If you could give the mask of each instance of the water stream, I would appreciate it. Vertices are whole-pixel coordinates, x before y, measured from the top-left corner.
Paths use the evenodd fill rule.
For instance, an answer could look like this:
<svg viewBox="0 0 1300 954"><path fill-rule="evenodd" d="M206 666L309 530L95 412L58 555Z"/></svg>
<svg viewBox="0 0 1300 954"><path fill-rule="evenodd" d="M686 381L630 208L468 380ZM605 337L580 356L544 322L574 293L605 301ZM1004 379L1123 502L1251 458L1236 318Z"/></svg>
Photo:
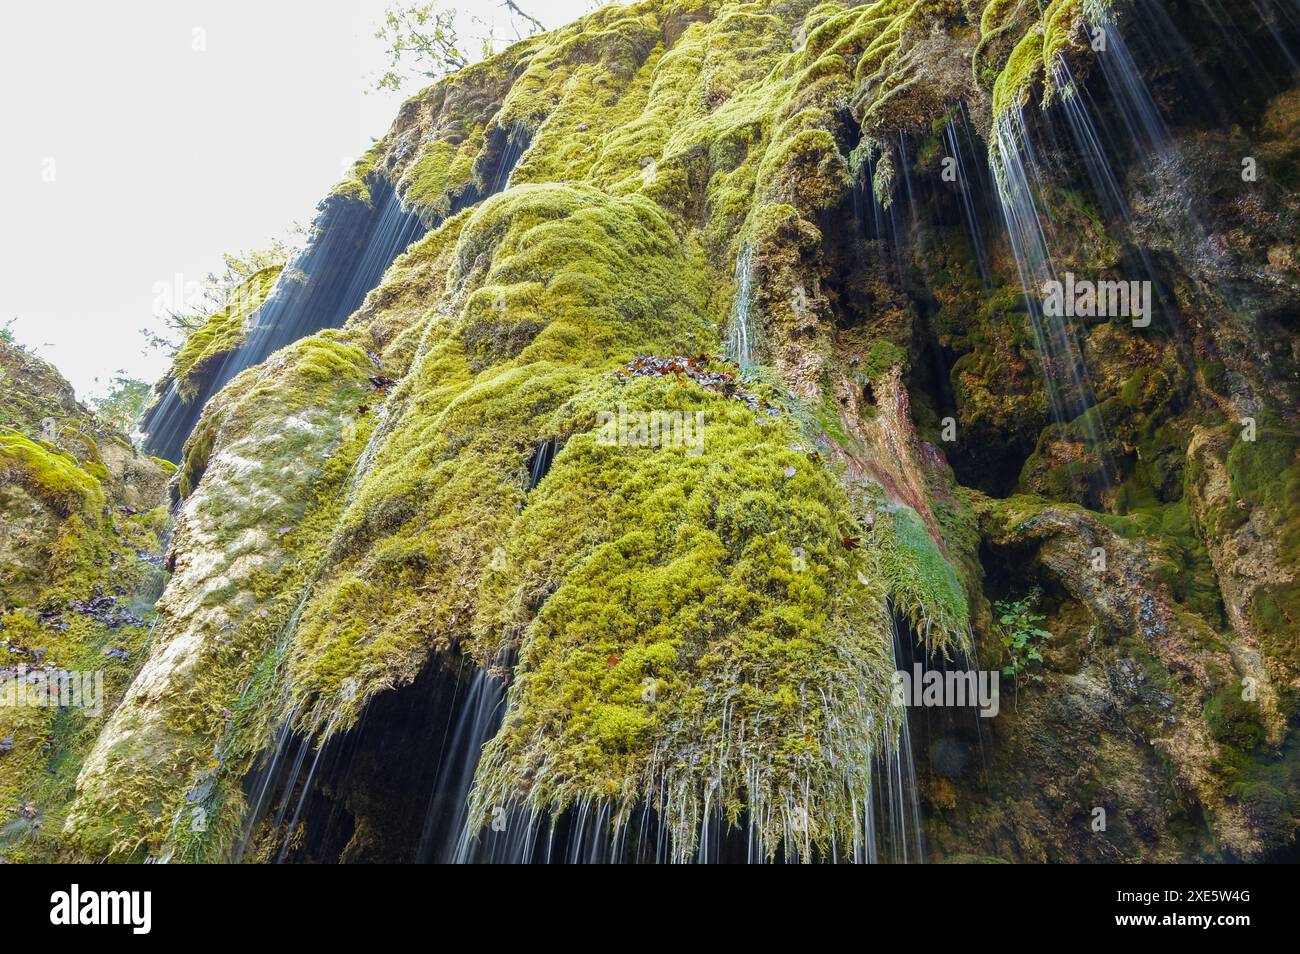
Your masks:
<svg viewBox="0 0 1300 954"><path fill-rule="evenodd" d="M367 293L376 286L391 263L426 231L418 215L404 209L393 188L381 180L373 186L373 207L355 200L331 199L324 204L306 248L283 272L273 292L252 317L248 335L240 346L223 356L215 368L208 372L193 402L182 399L176 381L171 381L157 403L150 410L141 425L148 452L178 462L184 444L208 400L240 372L265 360L275 351L324 328L339 326L361 305Z"/></svg>
<svg viewBox="0 0 1300 954"><path fill-rule="evenodd" d="M753 317L753 268L751 247L746 243L741 248L736 260L735 269L736 291L727 328L725 347L725 357L743 367L752 366L757 361L758 336Z"/></svg>

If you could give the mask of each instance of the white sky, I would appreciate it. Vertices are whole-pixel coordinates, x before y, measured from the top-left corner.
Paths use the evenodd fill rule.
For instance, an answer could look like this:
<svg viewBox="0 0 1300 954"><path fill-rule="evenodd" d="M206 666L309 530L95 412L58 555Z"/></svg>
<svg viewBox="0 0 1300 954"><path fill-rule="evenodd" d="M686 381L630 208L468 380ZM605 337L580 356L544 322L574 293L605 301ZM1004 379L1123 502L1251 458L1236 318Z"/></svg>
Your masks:
<svg viewBox="0 0 1300 954"><path fill-rule="evenodd" d="M390 0L75 0L61 3L5 1L0 11L0 323L14 317L15 337L58 366L83 398L103 390L117 369L153 382L165 369L165 358L145 350L140 328L159 324L152 315L158 283L193 282L220 268L222 252L261 247L296 221L304 224L349 163L387 130L401 101L420 87L414 82L398 94L370 92L373 75L386 67L383 44L372 36ZM508 34L508 18L496 0L460 0L462 41L481 29L470 17L493 21L498 35ZM521 6L553 28L593 8L591 0L521 0ZM204 50L195 50L196 30L201 30Z"/></svg>

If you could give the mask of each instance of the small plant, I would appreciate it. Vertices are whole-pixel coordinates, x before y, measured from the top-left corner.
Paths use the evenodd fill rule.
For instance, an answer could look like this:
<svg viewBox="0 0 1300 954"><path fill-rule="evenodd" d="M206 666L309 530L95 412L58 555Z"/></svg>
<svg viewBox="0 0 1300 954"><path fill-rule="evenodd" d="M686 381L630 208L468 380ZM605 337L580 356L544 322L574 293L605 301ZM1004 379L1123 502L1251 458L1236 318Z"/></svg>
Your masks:
<svg viewBox="0 0 1300 954"><path fill-rule="evenodd" d="M111 385L106 394L91 399L100 422L129 436L139 422L152 397L152 387L146 382L129 377L120 369L112 378Z"/></svg>
<svg viewBox="0 0 1300 954"><path fill-rule="evenodd" d="M1041 681L1041 675L1035 671L1035 665L1042 662L1041 645L1053 635L1049 632L1038 625L1046 618L1045 614L1033 612L1041 596L1041 590L1035 587L1019 600L995 601L994 606L995 624L1007 661L1001 670L1003 675L1014 679L1018 690L1022 678L1037 682Z"/></svg>

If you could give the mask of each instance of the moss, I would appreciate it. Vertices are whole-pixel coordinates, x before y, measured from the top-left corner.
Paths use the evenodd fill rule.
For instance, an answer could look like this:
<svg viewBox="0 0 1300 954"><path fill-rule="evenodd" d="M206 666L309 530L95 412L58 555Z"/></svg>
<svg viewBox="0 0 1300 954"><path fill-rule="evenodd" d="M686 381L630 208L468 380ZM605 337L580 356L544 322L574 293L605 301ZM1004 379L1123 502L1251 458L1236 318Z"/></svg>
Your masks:
<svg viewBox="0 0 1300 954"><path fill-rule="evenodd" d="M818 240L810 215L840 200L849 181L836 130L835 103L848 87L852 44L872 42L866 30L832 54L784 52L779 20L738 11L686 24L669 51L647 4L594 14L580 39L567 30L538 45L493 123L529 131L533 142L505 190L461 218L437 309L388 403L373 457L359 477L286 648L287 711L303 730L329 735L353 724L373 694L413 679L432 653L468 651L484 666L519 652L506 726L480 772L479 808L498 798L556 811L583 799L625 805L678 791L675 850L688 854L706 795L691 759L735 729L713 709L724 691L747 717L749 754L728 768L722 802L733 821L749 805L774 807L766 835L774 848L801 805L811 809L818 844L852 836L854 800L865 797L871 754L893 745L897 718L887 704L891 603L942 640L964 635L966 610L962 585L916 514L881 497L877 536L863 543L862 512L823 465L790 448L806 439L791 420L682 382L620 381L608 374L635 354L694 354L716 350L725 302L710 286L733 270L730 251L740 230L754 239L769 269L785 253L791 229L809 247ZM605 447L597 441L596 416L619 409L705 414L704 454ZM543 438L558 438L562 448L541 486L527 492L526 463ZM431 146L423 170L441 176L452 152ZM756 38L759 54L735 45L733 34ZM825 701L805 689L814 680L832 686ZM814 793L801 795L794 784L811 773ZM646 680L664 707L645 705ZM797 546L809 570L794 570Z"/></svg>
<svg viewBox="0 0 1300 954"><path fill-rule="evenodd" d="M1157 549L1158 556L1154 568L1159 577L1168 585L1175 599L1213 624L1219 625L1224 617L1219 584L1206 548L1191 522L1185 500L1175 503L1132 512L1125 521L1112 521L1112 526L1127 536L1141 535L1151 541Z"/></svg>
<svg viewBox="0 0 1300 954"><path fill-rule="evenodd" d="M520 658L503 728L486 750L473 803L480 822L495 804L517 803L551 813L588 800L610 802L624 814L642 799L660 809L674 834L674 852L689 855L707 800L713 800L734 823L745 810L770 821L761 833L774 850L802 808L815 820L818 845L856 831L853 806L869 784L869 753L892 744L884 696L890 659L885 581L870 576L866 561L842 541L853 525L849 502L830 474L787 447L794 437L787 423L766 423L745 407L670 386L667 393L650 383L629 386L615 399L629 411L671 408L704 413L703 453L694 457L684 448L603 447L593 429L572 436L514 525L505 552L506 582L485 581L494 602L481 610L489 623L474 650L488 660L507 649L495 634L519 634ZM692 767L702 753L731 749L718 773L722 788L709 794ZM726 745L730 718L748 728L739 746ZM805 688L814 677L826 692L812 697ZM828 759L844 769L826 773ZM550 594L536 611L538 593Z"/></svg>
<svg viewBox="0 0 1300 954"><path fill-rule="evenodd" d="M928 648L946 657L954 650L968 650L969 613L965 588L952 564L936 543L921 517L910 507L891 501L879 486L867 489L864 502L871 519L864 533L863 545L870 576L885 581L894 611L922 636Z"/></svg>
<svg viewBox="0 0 1300 954"><path fill-rule="evenodd" d="M1240 700L1240 687L1227 686L1207 704L1206 714L1220 743L1219 755L1214 764L1216 775L1224 780L1226 789L1234 804L1240 807L1254 832L1266 843L1274 845L1289 845L1295 836L1295 813L1300 801L1300 753L1294 732L1277 751L1261 745L1263 734L1254 705Z"/></svg>
<svg viewBox="0 0 1300 954"><path fill-rule="evenodd" d="M1263 744L1266 735L1265 728L1261 720L1258 706L1243 699L1243 689L1239 686L1226 686L1206 701L1204 712L1207 723L1216 740L1228 746L1248 752Z"/></svg>
<svg viewBox="0 0 1300 954"><path fill-rule="evenodd" d="M861 366L862 373L869 379L873 380L883 373L894 367L902 367L905 372L909 364L909 359L906 351L894 342L887 339L882 339L873 343Z"/></svg>
<svg viewBox="0 0 1300 954"><path fill-rule="evenodd" d="M1068 83L1060 84L1059 66L1062 61L1068 63L1074 76L1082 78L1090 64L1090 38L1083 30L1085 22L1093 28L1112 24L1110 0L1052 0L1045 8L1019 2L995 0L984 7L980 22L980 40L972 59L977 82L985 83L992 77L993 117L998 120L1011 111L1028 105L1036 86L1042 85L1042 105L1046 106L1059 96L1073 95ZM1011 39L1015 42L1000 69L991 51Z"/></svg>
<svg viewBox="0 0 1300 954"><path fill-rule="evenodd" d="M209 317L206 322L190 333L174 358L171 373L182 400L193 401L203 384L205 376L217 362L240 346L246 338L253 317L272 292L284 266L276 265L259 270L234 289L229 304Z"/></svg>
<svg viewBox="0 0 1300 954"><path fill-rule="evenodd" d="M1004 69L999 75L993 87L994 114L1000 116L1005 112L1025 106L1028 102L1033 84L1041 77L1043 66L1043 39L1040 33L1028 33L1017 43Z"/></svg>
<svg viewBox="0 0 1300 954"><path fill-rule="evenodd" d="M452 201L472 180L475 162L483 149L486 137L482 125L475 125L458 143L447 139L436 139L426 144L406 174L403 200L408 204L429 210L440 219L450 212Z"/></svg>
<svg viewBox="0 0 1300 954"><path fill-rule="evenodd" d="M373 204L370 189L370 181L377 172L377 167L388 146L384 139L374 143L361 158L356 161L342 180L335 188L331 194L347 199L358 201L368 205Z"/></svg>
<svg viewBox="0 0 1300 954"><path fill-rule="evenodd" d="M82 468L72 456L47 444L31 440L16 431L0 428L0 481L18 483L59 515L65 517L75 514L88 514L96 521L104 503L104 495L98 478Z"/></svg>
<svg viewBox="0 0 1300 954"><path fill-rule="evenodd" d="M433 328L397 398L405 410L379 450L344 519L348 550L305 611L295 654L293 680L302 699L335 697L345 678L354 677L360 689L341 714L342 727L376 689L413 676L431 647L449 646L471 616L470 592L450 581L480 572L522 499L521 472L536 442L557 433L546 418L583 387L635 351L665 348L688 352L717 333L702 320L705 291L690 249L683 246L658 208L637 196L616 200L587 187L521 186L486 203L461 229L454 282L471 273L480 289L466 298L458 321ZM530 341L518 354L474 347L486 316L505 313L515 325L531 323ZM373 611L356 620L347 610L364 592ZM493 268L482 274L477 263L491 257Z"/></svg>
<svg viewBox="0 0 1300 954"><path fill-rule="evenodd" d="M161 471L146 458L135 455L123 436L101 429L90 413L76 403L66 382L45 363L0 344L0 372L10 375L0 396L0 414L15 427L0 427L0 522L4 527L0 581L0 666L5 674L0 692L11 692L15 666L39 673L101 673L100 713L76 708L0 704L0 738L11 740L0 756L0 811L5 819L0 854L7 862L68 860L70 851L60 834L77 774L102 724L99 714L113 711L125 693L143 648L151 637L149 602L159 587L161 574L145 556L156 557L169 521L162 505L139 513L120 502L128 498L137 506L161 504ZM111 474L100 450L128 464L121 476Z"/></svg>
<svg viewBox="0 0 1300 954"><path fill-rule="evenodd" d="M84 423L87 412L77 404L71 387L51 364L24 349L0 340L0 425L17 430L31 437L47 432L46 423L52 421L55 433L61 434Z"/></svg>
<svg viewBox="0 0 1300 954"><path fill-rule="evenodd" d="M222 787L236 802L226 803L206 783L227 758L236 779L248 768L246 744L261 748L277 715L277 696L263 697L241 743L225 738L229 719L264 657L284 653L278 639L318 562L323 538L337 518L339 493L369 429L355 423L373 363L343 332L330 330L281 351L270 364L243 372L209 404L188 446L181 482L188 494L175 534L176 569L162 604L161 635L138 678L159 687L153 698L132 697L112 715L88 757L66 825L73 842L89 854L120 859L177 854L193 858L206 851L207 838L197 838L191 814L197 808L216 836L222 818L241 811L238 784Z"/></svg>
<svg viewBox="0 0 1300 954"><path fill-rule="evenodd" d="M1288 574L1278 576L1257 591L1249 609L1252 619L1267 636L1268 643L1287 654L1296 648L1296 635L1300 630L1300 581L1293 569L1300 565L1300 435L1280 417L1268 412L1261 412L1255 421L1255 441L1236 440L1227 455L1226 464L1235 505L1221 517L1221 529L1238 525L1245 514L1260 514L1278 548L1278 566L1293 570Z"/></svg>

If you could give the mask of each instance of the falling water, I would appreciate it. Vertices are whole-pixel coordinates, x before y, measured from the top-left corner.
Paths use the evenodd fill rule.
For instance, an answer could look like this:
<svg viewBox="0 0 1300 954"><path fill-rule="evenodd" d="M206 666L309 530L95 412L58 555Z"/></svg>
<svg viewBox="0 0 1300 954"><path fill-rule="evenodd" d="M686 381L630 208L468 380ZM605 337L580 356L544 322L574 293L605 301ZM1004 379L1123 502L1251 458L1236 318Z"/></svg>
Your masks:
<svg viewBox="0 0 1300 954"><path fill-rule="evenodd" d="M1121 31L1108 20L1099 21L1105 25L1107 41L1104 49L1099 52L1097 59L1110 90L1129 140L1145 152L1152 153L1164 147L1169 139L1167 127L1130 53Z"/></svg>
<svg viewBox="0 0 1300 954"><path fill-rule="evenodd" d="M452 718L444 735L442 754L426 812L417 858L421 862L435 861L447 863L468 860L470 853L469 798L482 749L496 733L502 717L505 694L504 682L475 667L462 703L453 702Z"/></svg>
<svg viewBox="0 0 1300 954"><path fill-rule="evenodd" d="M862 240L874 255L878 267L887 274L892 267L895 279L900 285L905 271L903 260L903 226L899 223L898 204L893 194L882 196L877 194L875 182L881 163L894 161L886 155L873 153L869 162L863 163L853 187L855 221L860 229ZM867 201L870 205L870 217L867 213Z"/></svg>
<svg viewBox="0 0 1300 954"><path fill-rule="evenodd" d="M740 829L732 826L716 806L708 806L701 818L696 851L688 860L693 863L740 863L795 862L806 853L821 862L920 863L926 859L910 730L904 720L900 725L897 748L874 757L872 788L865 804L858 806L851 845L831 844L825 853L806 844L807 836L798 826L787 825L786 839L773 859L770 846L759 835L760 822L752 817L743 818ZM475 831L467 824L467 811L460 812L466 822L449 857L457 863L605 864L614 863L663 864L678 862L668 828L646 802L633 811L621 810L610 804L582 800L558 816L512 805L495 807L484 831Z"/></svg>
<svg viewBox="0 0 1300 954"><path fill-rule="evenodd" d="M904 709L898 724L898 745L878 758L872 788L872 805L866 810L875 811L867 830L876 834L867 844L874 855L877 841L886 853L886 860L892 863L923 863L925 859L924 842L909 716ZM900 670L910 656L904 635L895 619L892 624L895 664ZM874 797L877 792L883 793L883 797Z"/></svg>
<svg viewBox="0 0 1300 954"><path fill-rule="evenodd" d="M726 337L725 356L743 367L754 365L757 353L758 339L752 316L753 307L753 290L752 249L746 242L741 248L736 260L735 269L736 294L732 306Z"/></svg>
<svg viewBox="0 0 1300 954"><path fill-rule="evenodd" d="M974 176L978 170L977 164L968 160L967 153L972 150L974 135L963 103L959 103L955 114L950 111L944 134L949 153L955 163L956 186L960 196L960 206L970 237L976 265L982 284L989 286L990 269L985 241L980 225L981 215L977 197L983 193L976 193Z"/></svg>
<svg viewBox="0 0 1300 954"><path fill-rule="evenodd" d="M503 713L504 689L479 671L455 718L430 807L420 854L423 861L440 857L459 863L530 863L553 864L644 863L662 864L676 861L669 828L646 798L634 810L582 799L558 816L515 805L494 806L482 832L471 826L468 805L480 752L495 733ZM883 752L865 754L873 775L866 803L857 806L852 844L831 846L824 852L807 844L807 829L792 822L800 813L797 805L751 806L739 828L731 825L706 793L693 863L765 863L772 858L772 848L759 833L774 812L785 819L785 837L775 860L790 862L809 855L826 862L887 863L922 863L926 857L910 723L905 710L890 710L887 718L899 720L887 726L885 736L897 740ZM437 819L448 815L447 802L457 805L457 838L440 851L430 838ZM895 622L893 635L898 666L908 652L905 639ZM673 815L675 799L688 797L686 792L662 794L663 815ZM756 775L747 787L754 792L762 787ZM721 790L721 779L713 778L712 791Z"/></svg>
<svg viewBox="0 0 1300 954"><path fill-rule="evenodd" d="M507 130L498 131L498 135L504 135L504 141L499 158L495 160L494 169L486 191L480 193L475 187L471 186L472 195L469 201L462 201L458 206L463 208L483 198L503 191L509 187L513 172L519 161L527 151L531 142L529 135L523 127L514 126Z"/></svg>
<svg viewBox="0 0 1300 954"><path fill-rule="evenodd" d="M1044 190L1040 165L1021 110L1012 110L995 124L995 141L991 150L1003 219L1035 336L1054 418L1061 423L1072 421L1095 402L1074 329L1067 317L1045 315L1040 298L1047 282L1058 280L1048 241L1052 220L1041 200Z"/></svg>
<svg viewBox="0 0 1300 954"><path fill-rule="evenodd" d="M1089 89L1077 81L1064 57L1052 65L1053 80L1062 93L1059 112L1044 114L1037 128L1053 150L1078 158L1100 209L1114 226L1124 258L1125 279L1149 282L1153 310L1162 320L1190 368L1195 358L1179 324L1172 300L1134 227L1132 215L1117 168L1129 169L1132 176L1147 177L1149 188L1159 188L1158 171L1180 161L1174 139L1121 31L1106 11L1090 10L1094 24L1103 27L1105 42L1097 52L1099 91L1108 109L1100 110ZM1045 183L1053 174L1040 160L1023 112L1015 109L996 122L990 156L1007 233L1032 322L1055 420L1079 422L1086 438L1103 457L1103 473L1108 473L1100 415L1079 416L1096 402L1075 330L1069 318L1045 316L1039 297L1046 282L1059 280L1052 252L1054 226L1048 210ZM1178 29L1158 4L1139 3L1132 14L1145 22L1145 33L1162 35L1160 68L1179 77L1184 96L1213 101L1215 83L1202 71ZM1248 63L1252 60L1245 37L1234 26L1223 38ZM1205 233L1190 205L1182 214L1186 229L1203 237ZM1063 117L1069 140L1055 141L1055 116ZM1268 85L1260 70L1248 70L1251 80L1262 89ZM1286 42L1274 31L1273 36L1286 53Z"/></svg>
<svg viewBox="0 0 1300 954"><path fill-rule="evenodd" d="M548 473L557 450L558 443L555 439L547 438L538 443L535 448L529 466L529 478L527 490L530 492L536 488L540 482Z"/></svg>
<svg viewBox="0 0 1300 954"><path fill-rule="evenodd" d="M359 307L369 291L376 286L393 260L425 232L418 216L403 209L393 188L381 180L374 185L374 208L355 200L331 199L324 204L307 247L283 272L272 294L253 316L247 337L239 347L223 356L192 403L181 399L176 381L171 381L157 404L151 409L140 427L146 435L145 446L150 452L176 462L205 402L240 372L265 360L271 353L322 328L338 326Z"/></svg>
<svg viewBox="0 0 1300 954"><path fill-rule="evenodd" d="M450 862L469 850L463 843L467 829L469 796L482 747L493 737L500 723L505 693L504 683L481 667L474 667L462 697L463 667L458 669L447 722L438 751L435 779L431 789L415 860ZM272 795L281 793L281 803L272 824L284 839L277 858L283 862L288 851L287 837L294 829L310 794L326 745L318 745L305 781L298 785L313 738L294 734L297 711L290 711L278 730L273 750L264 768L254 773L253 796L237 856L243 855ZM382 407L382 417L356 464L344 492L344 508L350 503L360 479L368 471L385 433L386 407ZM530 465L530 491L545 476L558 445L554 438L539 442ZM306 588L279 641L286 645L314 588L315 580ZM300 790L288 829L281 829L293 791ZM335 722L332 715L320 738L330 739ZM297 754L286 767L285 754L297 744ZM492 671L512 668L509 659L504 659ZM355 735L359 734L370 709L366 706ZM426 342L423 338L418 351L422 353ZM283 655L284 645L276 654Z"/></svg>
<svg viewBox="0 0 1300 954"><path fill-rule="evenodd" d="M371 179L371 203L333 196L323 203L306 248L282 274L269 299L257 310L244 343L221 358L193 401L184 401L174 380L141 422L147 450L178 463L184 445L206 402L240 372L265 360L272 352L324 328L340 326L362 304L369 291L376 287L393 261L428 230L436 227L443 218L404 208L395 190L384 178ZM451 203L448 217L508 187L513 170L531 142L523 128L493 129L494 144L484 162L489 163Z"/></svg>
<svg viewBox="0 0 1300 954"><path fill-rule="evenodd" d="M1114 232L1134 254L1133 266L1140 274L1132 277L1150 282L1153 292L1151 304L1170 326L1184 350L1188 346L1168 304L1169 296L1149 255L1134 226L1130 206L1112 164L1112 157L1120 154L1113 144L1115 133L1105 134L1095 119L1097 110L1089 92L1075 80L1066 61L1061 57L1054 71L1055 81L1063 91L1061 108L1067 120L1076 154L1083 159L1093 193L1115 226ZM1132 122L1126 117L1124 124L1128 147L1136 149L1142 158L1139 167L1148 177L1162 156L1176 161L1176 149L1135 66L1125 53L1127 66L1121 72L1134 71L1122 85L1125 95L1117 98L1120 114L1145 117L1141 123L1146 134L1132 138ZM1192 208L1184 209L1184 218L1195 231L1202 231ZM1122 39L1116 31L1109 48L1113 51L1123 49ZM1100 58L1104 64L1110 55L1103 53Z"/></svg>

